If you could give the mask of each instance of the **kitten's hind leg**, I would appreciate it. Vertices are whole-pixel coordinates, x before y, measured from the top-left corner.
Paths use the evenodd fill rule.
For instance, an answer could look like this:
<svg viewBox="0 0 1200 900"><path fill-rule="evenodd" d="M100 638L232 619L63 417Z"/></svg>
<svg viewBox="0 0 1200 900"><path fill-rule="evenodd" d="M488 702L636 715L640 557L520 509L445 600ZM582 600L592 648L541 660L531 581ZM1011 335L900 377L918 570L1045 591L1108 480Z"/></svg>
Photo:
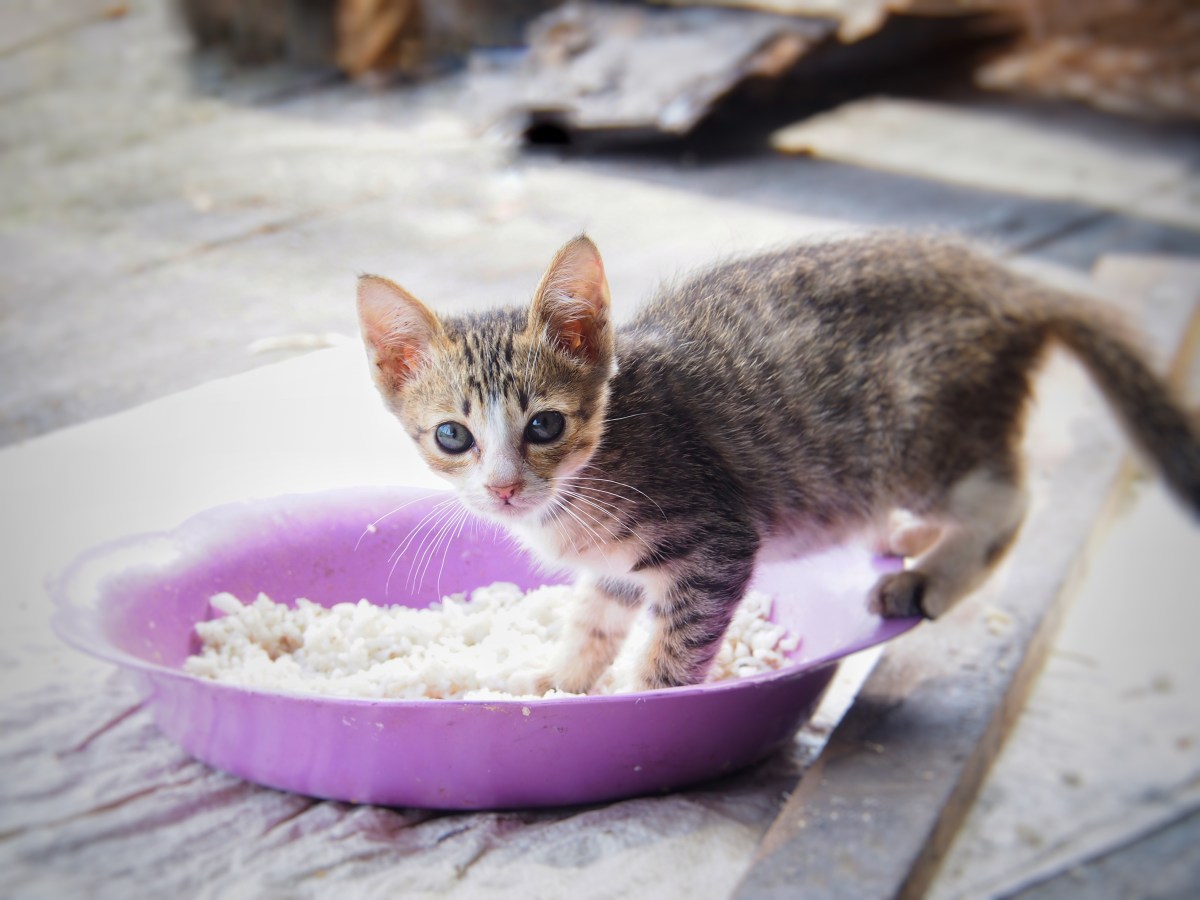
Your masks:
<svg viewBox="0 0 1200 900"><path fill-rule="evenodd" d="M581 582L579 602L568 621L552 669L537 682L536 693L543 694L552 688L572 693L587 693L614 660L626 638L633 618L643 601L641 589L605 579Z"/></svg>
<svg viewBox="0 0 1200 900"><path fill-rule="evenodd" d="M980 584L1009 547L1022 521L1027 503L1025 491L1015 478L990 468L980 468L962 479L950 490L943 508L936 513L942 527L936 541L918 554L905 571L882 576L871 591L870 604L871 610L890 617L921 615L934 619L946 612L960 599Z"/></svg>

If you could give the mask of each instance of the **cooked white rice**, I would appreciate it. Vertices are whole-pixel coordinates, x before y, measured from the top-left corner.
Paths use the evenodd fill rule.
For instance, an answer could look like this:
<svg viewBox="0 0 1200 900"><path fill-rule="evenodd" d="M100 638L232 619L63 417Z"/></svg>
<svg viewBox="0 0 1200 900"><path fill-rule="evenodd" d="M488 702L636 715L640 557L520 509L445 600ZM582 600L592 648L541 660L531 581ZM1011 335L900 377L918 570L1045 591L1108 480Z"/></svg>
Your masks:
<svg viewBox="0 0 1200 900"><path fill-rule="evenodd" d="M186 661L185 671L201 677L265 689L363 698L498 699L530 698L534 680L552 658L565 615L575 601L572 586L547 586L525 593L513 584L498 583L472 591L470 603L458 594L424 609L377 606L365 600L326 608L301 598L292 609L261 594L247 606L228 592L212 597L212 608L223 615L195 626L204 648ZM781 667L800 640L768 620L772 600L762 593L750 592L740 605L709 675L709 682L744 677ZM640 618L622 652L596 688L597 693L625 693L635 690L636 667L650 632L647 619Z"/></svg>

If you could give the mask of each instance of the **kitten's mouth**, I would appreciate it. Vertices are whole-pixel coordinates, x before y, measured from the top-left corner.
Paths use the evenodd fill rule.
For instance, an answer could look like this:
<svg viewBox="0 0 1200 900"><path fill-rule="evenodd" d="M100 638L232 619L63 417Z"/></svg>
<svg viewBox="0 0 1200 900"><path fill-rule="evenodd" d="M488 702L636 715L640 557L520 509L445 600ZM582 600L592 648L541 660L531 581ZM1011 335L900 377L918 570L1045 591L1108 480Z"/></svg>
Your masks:
<svg viewBox="0 0 1200 900"><path fill-rule="evenodd" d="M540 504L535 500L518 495L507 499L494 499L487 504L487 512L501 519L510 520L522 518L533 512Z"/></svg>

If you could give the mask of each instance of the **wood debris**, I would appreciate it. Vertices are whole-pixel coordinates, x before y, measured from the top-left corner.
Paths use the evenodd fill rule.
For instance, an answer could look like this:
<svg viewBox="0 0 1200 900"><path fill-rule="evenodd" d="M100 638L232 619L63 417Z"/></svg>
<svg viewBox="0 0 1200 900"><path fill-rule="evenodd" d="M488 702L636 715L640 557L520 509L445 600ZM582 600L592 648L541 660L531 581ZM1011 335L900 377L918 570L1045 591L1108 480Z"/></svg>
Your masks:
<svg viewBox="0 0 1200 900"><path fill-rule="evenodd" d="M522 41L522 28L536 15L558 4L559 0L505 0L504 4L481 0L232 0L175 0L184 23L199 44L227 46L241 63L260 63L283 59L298 63L334 66L353 77L369 72L420 74L435 69L449 60L459 60L473 47L517 45Z"/></svg>
<svg viewBox="0 0 1200 900"><path fill-rule="evenodd" d="M787 70L802 54L831 35L835 27L831 21L706 8L663 9L631 4L568 3L535 20L529 31L529 54L524 66L499 88L512 115L527 116L531 127L559 129L564 135L585 131L616 136L687 133L709 112L715 102L744 80L757 76L773 77Z"/></svg>
<svg viewBox="0 0 1200 900"><path fill-rule="evenodd" d="M336 61L340 69L353 77L372 71L412 71L420 66L423 54L420 38L423 30L423 17L420 3L415 0L338 0L336 12Z"/></svg>
<svg viewBox="0 0 1200 900"><path fill-rule="evenodd" d="M1159 117L1200 118L1200 7L1192 0L1103 0L1080 3L1075 0L1038 0L1025 5L1026 37L1014 49L981 69L976 78L982 87L1082 101L1112 112Z"/></svg>
<svg viewBox="0 0 1200 900"><path fill-rule="evenodd" d="M1020 5L1019 0L655 0L673 6L694 6L705 5L756 10L784 15L805 16L829 19L838 22L838 38L847 43L863 39L878 31L891 15L936 16L963 16L1012 11Z"/></svg>

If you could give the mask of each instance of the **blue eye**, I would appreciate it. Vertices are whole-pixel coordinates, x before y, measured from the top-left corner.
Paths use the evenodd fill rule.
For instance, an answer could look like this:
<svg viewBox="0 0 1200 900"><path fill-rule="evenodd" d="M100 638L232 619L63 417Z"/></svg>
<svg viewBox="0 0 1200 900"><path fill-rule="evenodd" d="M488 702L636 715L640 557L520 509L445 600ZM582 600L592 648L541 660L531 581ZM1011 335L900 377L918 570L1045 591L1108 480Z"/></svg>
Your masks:
<svg viewBox="0 0 1200 900"><path fill-rule="evenodd" d="M535 414L529 421L525 429L524 436L531 443L543 444L556 440L563 433L565 426L565 418L561 413L554 411L543 411Z"/></svg>
<svg viewBox="0 0 1200 900"><path fill-rule="evenodd" d="M436 427L435 440L442 449L451 454L458 454L469 450L474 444L474 438L466 427L456 422L445 422Z"/></svg>

